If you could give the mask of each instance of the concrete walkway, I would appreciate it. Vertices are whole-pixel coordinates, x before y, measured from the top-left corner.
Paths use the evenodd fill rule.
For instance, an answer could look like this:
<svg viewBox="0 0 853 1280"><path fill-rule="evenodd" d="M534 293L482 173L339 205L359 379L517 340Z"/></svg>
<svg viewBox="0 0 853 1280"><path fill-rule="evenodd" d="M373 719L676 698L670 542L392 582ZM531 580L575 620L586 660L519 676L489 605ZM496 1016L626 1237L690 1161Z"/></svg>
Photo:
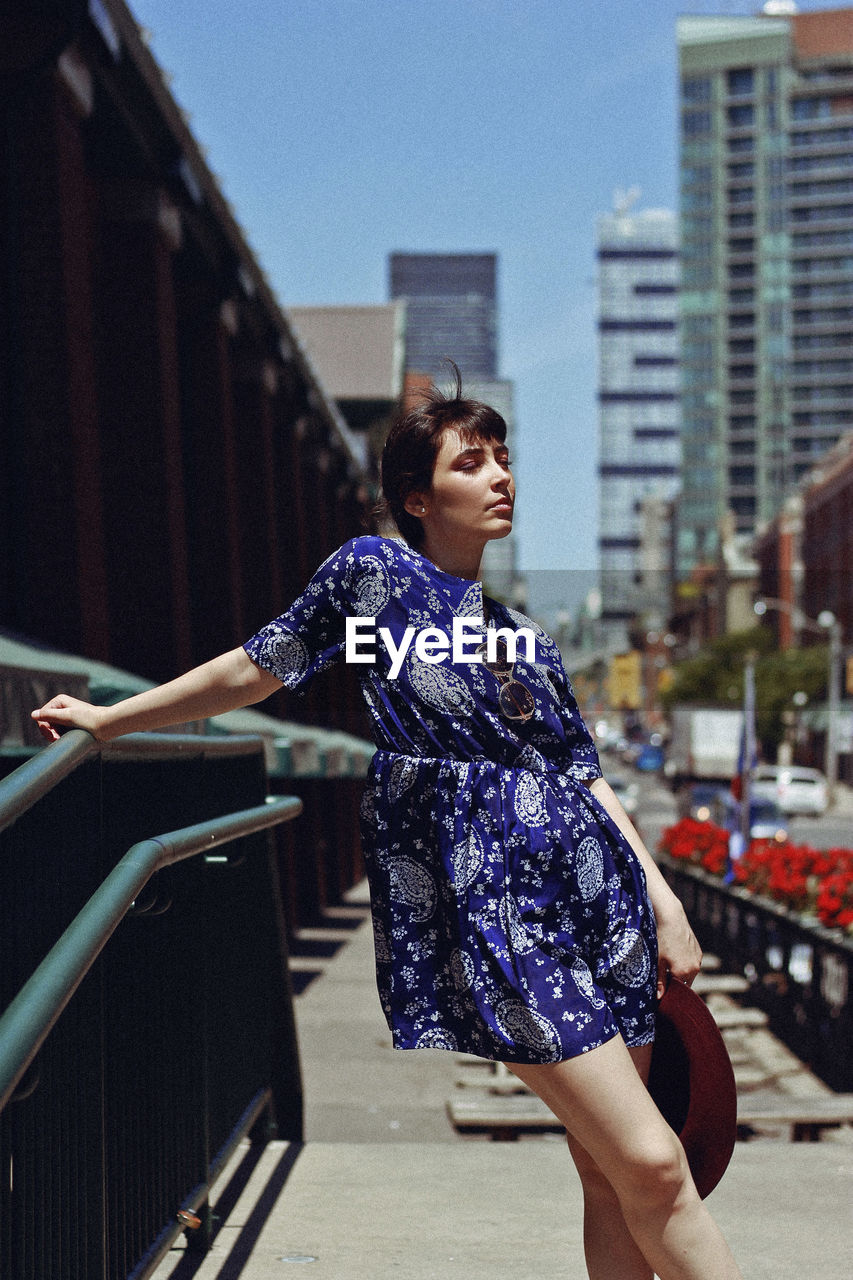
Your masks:
<svg viewBox="0 0 853 1280"><path fill-rule="evenodd" d="M467 1061L460 1055L441 1051L393 1052L375 992L370 927L361 890L348 906L331 913L330 927L364 917L357 928L318 931L318 938L344 942L331 960L294 959L294 970L322 969L296 1001L306 1095L306 1144L300 1149L273 1142L263 1152L235 1205L227 1193L258 1157L248 1146L239 1152L217 1188L228 1213L208 1255L199 1265L176 1248L156 1272L156 1280L279 1280L301 1266L316 1280L505 1280L584 1278L580 1187L560 1136L543 1135L508 1143L458 1135L448 1119L447 1106ZM730 1169L709 1202L749 1280L849 1280L853 1250L850 1209L853 1186L853 1143L847 1129L818 1144L793 1144L778 1139L739 1144Z"/></svg>

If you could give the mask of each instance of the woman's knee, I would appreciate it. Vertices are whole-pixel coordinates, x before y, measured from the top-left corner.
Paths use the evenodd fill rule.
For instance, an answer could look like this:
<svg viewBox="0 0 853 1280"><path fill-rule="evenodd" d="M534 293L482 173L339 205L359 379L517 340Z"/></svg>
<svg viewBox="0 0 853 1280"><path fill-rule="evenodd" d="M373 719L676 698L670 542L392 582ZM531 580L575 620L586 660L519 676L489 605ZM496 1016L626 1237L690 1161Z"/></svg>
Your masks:
<svg viewBox="0 0 853 1280"><path fill-rule="evenodd" d="M614 1170L611 1181L624 1207L633 1205L645 1211L674 1206L678 1201L696 1195L683 1148L674 1133L651 1136L645 1140L632 1143Z"/></svg>

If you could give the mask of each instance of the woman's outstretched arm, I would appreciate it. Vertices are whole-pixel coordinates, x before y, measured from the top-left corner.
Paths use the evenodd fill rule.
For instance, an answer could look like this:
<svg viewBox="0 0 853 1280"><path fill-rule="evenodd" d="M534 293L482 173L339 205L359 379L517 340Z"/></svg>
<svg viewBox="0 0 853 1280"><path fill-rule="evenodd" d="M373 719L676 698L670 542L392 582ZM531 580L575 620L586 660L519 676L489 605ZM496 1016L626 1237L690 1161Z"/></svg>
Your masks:
<svg viewBox="0 0 853 1280"><path fill-rule="evenodd" d="M138 694L109 707L93 705L63 694L57 696L31 714L47 741L57 740L60 730L76 727L86 729L98 740L107 741L124 734L160 728L206 718L261 701L282 686L277 678L255 664L242 648L235 648L169 682Z"/></svg>
<svg viewBox="0 0 853 1280"><path fill-rule="evenodd" d="M645 872L648 892L656 916L659 952L658 977L658 993L662 996L667 972L688 983L692 982L700 966L702 953L679 900L667 884L638 832L615 793L602 776L587 783L588 788L611 817L635 852Z"/></svg>

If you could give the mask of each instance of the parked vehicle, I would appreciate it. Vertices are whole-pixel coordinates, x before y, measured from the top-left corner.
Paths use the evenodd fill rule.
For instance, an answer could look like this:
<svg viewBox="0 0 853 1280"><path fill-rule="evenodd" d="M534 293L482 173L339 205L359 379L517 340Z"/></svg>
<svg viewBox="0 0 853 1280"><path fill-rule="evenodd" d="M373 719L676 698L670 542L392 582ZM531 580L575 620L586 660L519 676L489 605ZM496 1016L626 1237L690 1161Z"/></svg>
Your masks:
<svg viewBox="0 0 853 1280"><path fill-rule="evenodd" d="M749 834L752 839L775 840L781 843L788 839L785 817L775 799L752 795L750 802L750 823ZM719 790L711 806L710 820L729 831L740 830L741 814L740 804L731 792Z"/></svg>
<svg viewBox="0 0 853 1280"><path fill-rule="evenodd" d="M694 783L684 788L679 795L678 809L680 817L690 817L698 821L711 821L713 807L715 802L722 791L729 791L728 785L716 783Z"/></svg>
<svg viewBox="0 0 853 1280"><path fill-rule="evenodd" d="M785 815L802 815L821 816L826 810L828 802L826 779L819 770L802 766L760 765L752 777L752 794L757 797L761 796L775 800Z"/></svg>
<svg viewBox="0 0 853 1280"><path fill-rule="evenodd" d="M655 772L661 770L664 766L664 753L661 746L648 743L641 746L634 761L634 767L641 772Z"/></svg>
<svg viewBox="0 0 853 1280"><path fill-rule="evenodd" d="M639 800L639 789L637 783L630 781L621 775L609 776L607 780L629 817L633 818L637 811Z"/></svg>
<svg viewBox="0 0 853 1280"><path fill-rule="evenodd" d="M671 716L671 734L665 771L676 787L687 781L719 779L729 783L737 771L743 721L743 712L735 708L707 707L681 705L673 708Z"/></svg>

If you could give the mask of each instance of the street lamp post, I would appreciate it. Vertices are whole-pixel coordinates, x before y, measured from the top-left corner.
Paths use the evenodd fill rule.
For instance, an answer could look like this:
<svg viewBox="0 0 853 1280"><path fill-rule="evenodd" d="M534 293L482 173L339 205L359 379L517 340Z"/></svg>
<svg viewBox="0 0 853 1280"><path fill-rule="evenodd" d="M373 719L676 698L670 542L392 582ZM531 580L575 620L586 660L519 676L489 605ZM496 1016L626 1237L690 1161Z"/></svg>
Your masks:
<svg viewBox="0 0 853 1280"><path fill-rule="evenodd" d="M830 610L821 611L817 620L810 619L796 606L785 600L769 597L763 597L756 601L753 607L756 614L762 617L769 608L789 614L796 628L809 630L828 637L829 645L828 659L827 714L827 727L825 749L825 769L828 802L831 806L834 802L838 773L838 730L839 696L842 650L842 638L841 623Z"/></svg>

